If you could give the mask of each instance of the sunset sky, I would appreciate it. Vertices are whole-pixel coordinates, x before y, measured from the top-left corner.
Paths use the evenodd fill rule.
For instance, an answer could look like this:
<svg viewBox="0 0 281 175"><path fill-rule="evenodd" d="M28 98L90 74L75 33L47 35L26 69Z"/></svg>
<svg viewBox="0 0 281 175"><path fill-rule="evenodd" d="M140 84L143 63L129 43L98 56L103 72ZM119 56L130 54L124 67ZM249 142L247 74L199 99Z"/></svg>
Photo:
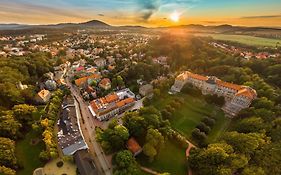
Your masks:
<svg viewBox="0 0 281 175"><path fill-rule="evenodd" d="M113 25L141 25L154 27L161 26L165 26L189 24L196 24L213 25L226 24L250 26L277 26L281 27L281 0L0 0L0 23L42 24L48 24L74 22L82 22L94 19L97 19ZM171 20L176 18L171 18L172 14L177 15L180 20Z"/></svg>

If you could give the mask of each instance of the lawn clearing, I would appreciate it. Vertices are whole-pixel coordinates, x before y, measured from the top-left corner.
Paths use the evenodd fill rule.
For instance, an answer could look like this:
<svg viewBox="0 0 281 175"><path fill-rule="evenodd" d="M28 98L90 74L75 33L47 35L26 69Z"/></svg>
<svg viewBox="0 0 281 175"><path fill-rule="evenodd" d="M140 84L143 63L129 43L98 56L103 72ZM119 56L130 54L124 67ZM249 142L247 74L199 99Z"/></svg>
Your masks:
<svg viewBox="0 0 281 175"><path fill-rule="evenodd" d="M40 153L44 148L44 144L40 139L40 142L36 144L33 145L31 142L32 142L32 139L35 139L39 137L32 131L30 131L30 132L26 134L23 140L20 140L16 142L16 155L18 160L24 167L24 169L17 171L17 175L32 175L34 170L44 165L39 159L39 155Z"/></svg>
<svg viewBox="0 0 281 175"><path fill-rule="evenodd" d="M180 147L171 141L167 140L164 147L160 151L153 162L149 162L148 159L145 155L141 154L137 159L140 164L155 171L162 173L167 172L173 175L186 175L188 170L186 164L185 149L180 148Z"/></svg>
<svg viewBox="0 0 281 175"><path fill-rule="evenodd" d="M258 37L243 35L237 35L219 34L195 34L198 36L210 36L214 39L217 40L228 41L237 42L239 43L248 45L253 46L257 46L272 47L276 47L276 45L278 42L281 43L281 40Z"/></svg>
<svg viewBox="0 0 281 175"><path fill-rule="evenodd" d="M196 97L181 93L175 95L164 94L156 100L152 102L153 106L154 106L161 111L167 105L171 102L178 97L184 98L184 104L180 107L172 114L172 118L170 120L171 126L180 133L187 138L190 139L191 137L192 130L200 123L203 118L207 116L211 116L216 118L216 123L212 129L208 136L208 142L212 142L216 140L225 130L228 126L231 120L225 116L222 110L215 106L211 104L206 103L202 96Z"/></svg>

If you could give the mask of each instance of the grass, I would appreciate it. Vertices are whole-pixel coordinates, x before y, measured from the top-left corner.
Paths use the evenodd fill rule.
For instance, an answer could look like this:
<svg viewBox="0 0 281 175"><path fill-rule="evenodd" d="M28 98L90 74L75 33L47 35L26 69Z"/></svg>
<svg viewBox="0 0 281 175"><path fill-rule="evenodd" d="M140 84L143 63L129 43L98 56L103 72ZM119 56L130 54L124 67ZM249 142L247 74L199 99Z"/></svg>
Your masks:
<svg viewBox="0 0 281 175"><path fill-rule="evenodd" d="M31 175L36 168L41 167L44 165L39 159L39 155L42 150L44 149L44 145L42 141L40 139L40 142L38 144L34 145L31 144L32 139L35 139L39 137L33 132L31 130L30 132L26 134L24 139L16 142L16 154L18 161L22 164L24 168L21 170L17 171L17 175Z"/></svg>
<svg viewBox="0 0 281 175"><path fill-rule="evenodd" d="M204 36L210 36L214 39L217 40L228 41L237 42L239 43L248 45L253 46L257 46L272 47L276 47L276 45L278 42L281 43L281 40L258 37L243 35L237 35L219 34L197 34L195 35Z"/></svg>
<svg viewBox="0 0 281 175"><path fill-rule="evenodd" d="M211 104L207 104L202 97L195 97L181 93L177 95L172 95L166 94L152 103L157 109L162 110L167 105L175 99L175 98L180 97L184 98L184 104L178 109L174 112L170 121L172 127L186 137L190 139L192 130L198 125L205 116L214 116L216 119L216 124L212 129L208 136L208 142L214 142L228 126L230 122L230 119L225 117L223 112L217 107Z"/></svg>
<svg viewBox="0 0 281 175"><path fill-rule="evenodd" d="M161 111L163 109L170 103L178 97L185 99L183 105L177 109L172 115L170 121L172 128L178 131L184 136L190 140L192 130L201 122L203 118L207 116L211 116L216 118L216 122L214 126L208 136L207 140L209 143L213 142L227 129L229 125L231 120L225 116L222 110L215 106L211 104L206 103L203 96L194 97L186 94L180 93L176 95L171 95L167 94L161 94L161 97L157 98L156 100L152 101L152 105ZM165 148L161 149L156 158L153 162L149 162L143 154L137 159L140 164L153 170L161 173L166 172L177 175L186 175L188 169L186 163L185 150L180 148L177 144L172 141L168 140L165 144Z"/></svg>
<svg viewBox="0 0 281 175"><path fill-rule="evenodd" d="M167 172L174 175L185 175L187 174L187 170L185 153L185 149L182 149L172 142L172 141L168 140L165 142L165 146L161 149L153 162L149 162L146 156L142 154L136 159L140 162L140 164L155 171L162 173Z"/></svg>
<svg viewBox="0 0 281 175"><path fill-rule="evenodd" d="M59 175L67 174L68 175L75 175L76 173L77 166L73 163L75 162L69 161L63 161L64 163L62 167L57 167L57 162L62 161L62 160L58 158L56 159L55 159L49 162L44 166L44 170L45 174L52 175L54 174Z"/></svg>

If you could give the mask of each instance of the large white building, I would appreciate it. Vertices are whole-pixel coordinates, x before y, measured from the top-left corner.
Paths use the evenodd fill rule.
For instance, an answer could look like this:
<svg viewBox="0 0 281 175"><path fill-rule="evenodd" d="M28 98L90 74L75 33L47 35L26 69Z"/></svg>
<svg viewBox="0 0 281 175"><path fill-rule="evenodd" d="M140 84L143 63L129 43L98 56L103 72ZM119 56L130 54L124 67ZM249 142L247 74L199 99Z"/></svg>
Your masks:
<svg viewBox="0 0 281 175"><path fill-rule="evenodd" d="M231 116L235 116L236 115L243 109L248 108L251 104L251 103L257 96L257 94L255 90L247 86L238 85L231 83L225 82L215 77L209 77L196 74L186 71L179 75L178 75L173 86L171 88L171 92L180 92L184 85L188 83L193 85L195 87L200 89L204 95L209 94L216 94L216 95L225 97L226 102L222 109L228 114Z"/></svg>

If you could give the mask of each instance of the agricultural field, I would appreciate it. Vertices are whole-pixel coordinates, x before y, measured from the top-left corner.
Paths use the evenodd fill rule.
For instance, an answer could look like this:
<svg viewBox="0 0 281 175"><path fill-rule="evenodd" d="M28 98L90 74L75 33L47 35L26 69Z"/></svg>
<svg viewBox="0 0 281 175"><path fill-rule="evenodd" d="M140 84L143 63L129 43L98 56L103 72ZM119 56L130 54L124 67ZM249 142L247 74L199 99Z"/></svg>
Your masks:
<svg viewBox="0 0 281 175"><path fill-rule="evenodd" d="M227 41L235 42L251 46L268 47L276 47L277 43L279 43L278 46L280 46L281 44L281 40L258 37L243 35L237 35L219 34L203 34L199 33L194 35L199 36L209 36L216 40Z"/></svg>

